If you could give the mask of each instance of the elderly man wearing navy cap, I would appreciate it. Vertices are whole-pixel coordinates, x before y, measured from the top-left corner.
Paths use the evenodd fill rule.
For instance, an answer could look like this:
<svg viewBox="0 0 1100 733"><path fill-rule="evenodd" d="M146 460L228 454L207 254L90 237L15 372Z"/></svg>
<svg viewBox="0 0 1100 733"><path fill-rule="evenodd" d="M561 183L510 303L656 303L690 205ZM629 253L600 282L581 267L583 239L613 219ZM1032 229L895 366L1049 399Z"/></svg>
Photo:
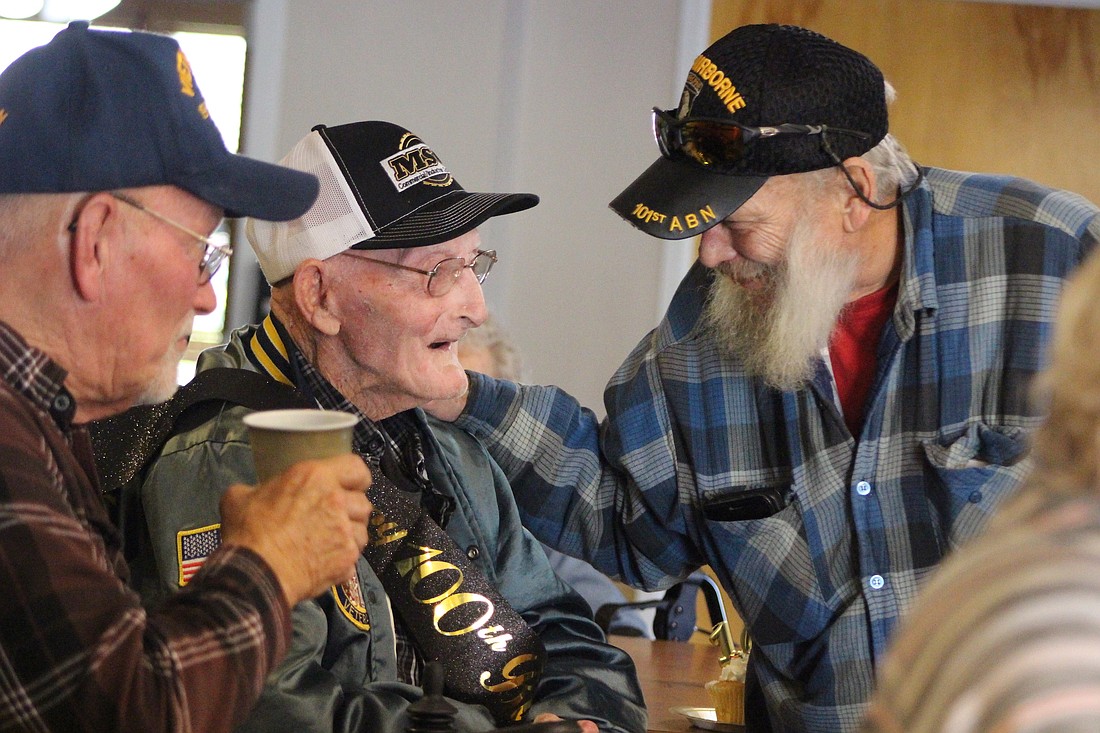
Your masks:
<svg viewBox="0 0 1100 733"><path fill-rule="evenodd" d="M753 25L736 28L696 58L676 107L652 111L660 158L610 205L626 221L662 240L701 235L699 259L680 286L662 323L643 340L607 385L604 423L556 388L512 385L474 375L460 425L481 439L509 474L526 525L551 546L579 550L597 567L639 587L665 587L703 563L713 567L751 633L745 712L748 731L847 731L858 725L878 662L919 586L947 552L973 535L1024 475L1026 439L1042 415L1027 399L1027 384L1038 369L1065 278L1100 237L1098 209L1079 197L1014 178L917 168L888 130L887 104L892 91L869 59L817 33L791 26Z"/></svg>
<svg viewBox="0 0 1100 733"><path fill-rule="evenodd" d="M207 239L224 214L286 220L302 214L317 196L314 176L230 154L223 145L183 54L172 39L154 34L96 31L79 22L60 32L51 42L20 57L0 77L0 257L0 498L0 730L229 731L252 709L268 674L287 651L291 637L290 607L351 576L366 536L368 469L354 456L300 465L259 488L237 484L225 494L220 544L185 592L148 611L126 585L130 572L101 496L86 423L121 412L135 403L164 400L174 392L176 365L186 346L194 316L216 306L210 276L229 252Z"/></svg>
<svg viewBox="0 0 1100 733"><path fill-rule="evenodd" d="M234 331L227 345L200 354L196 379L179 393L170 410L181 415L171 430L158 434L152 461L124 486L144 509L143 567L151 571L140 587L147 598L186 593L180 538L207 535L216 544L220 494L231 484L255 480L244 417L265 403L338 409L358 416L353 449L367 460L372 472L370 540L353 578L295 609L295 643L287 661L273 674L254 713L239 731L401 732L411 723L409 707L421 699L429 663L443 665L442 692L454 711L457 731L481 731L519 721L579 721L586 732L642 733L646 719L633 666L627 654L606 643L585 602L556 577L541 547L523 528L503 472L475 440L450 424L428 421L419 407L428 401L453 398L466 390L466 377L458 358L458 342L488 317L481 286L498 257L484 247L477 227L490 217L523 211L539 202L533 194L467 192L433 149L416 134L389 122L367 121L316 128L299 141L281 162L319 177L321 191L313 207L288 223L249 219L246 232L272 290L270 313L262 323ZM110 457L113 425L105 424L95 443ZM140 411L112 423L130 431ZM203 414L181 403L215 404Z"/></svg>

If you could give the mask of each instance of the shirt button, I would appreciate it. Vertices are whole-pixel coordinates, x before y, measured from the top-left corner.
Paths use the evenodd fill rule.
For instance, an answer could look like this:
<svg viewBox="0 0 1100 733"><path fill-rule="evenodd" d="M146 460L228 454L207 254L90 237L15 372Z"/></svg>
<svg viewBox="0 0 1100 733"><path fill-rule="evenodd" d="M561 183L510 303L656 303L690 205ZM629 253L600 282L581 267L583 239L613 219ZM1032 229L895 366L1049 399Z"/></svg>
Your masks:
<svg viewBox="0 0 1100 733"><path fill-rule="evenodd" d="M869 584L872 589L877 590L881 589L884 585L884 578L880 575L876 574L869 577Z"/></svg>
<svg viewBox="0 0 1100 733"><path fill-rule="evenodd" d="M968 498L970 502L975 504L980 502L982 498L982 493L979 491L975 491L970 494Z"/></svg>
<svg viewBox="0 0 1100 733"><path fill-rule="evenodd" d="M479 556L480 552L477 546L471 546L467 548L466 553L467 557L471 560L476 560Z"/></svg>
<svg viewBox="0 0 1100 733"><path fill-rule="evenodd" d="M52 405L54 410L63 412L69 408L71 404L71 401L68 395L64 394L58 394L54 399Z"/></svg>
<svg viewBox="0 0 1100 733"><path fill-rule="evenodd" d="M366 447L369 453L373 455L377 455L382 452L383 444L383 439L377 436L372 436L367 442Z"/></svg>
<svg viewBox="0 0 1100 733"><path fill-rule="evenodd" d="M864 481L859 481L856 486L856 490L859 495L864 496L868 495L871 491L871 486L868 482Z"/></svg>

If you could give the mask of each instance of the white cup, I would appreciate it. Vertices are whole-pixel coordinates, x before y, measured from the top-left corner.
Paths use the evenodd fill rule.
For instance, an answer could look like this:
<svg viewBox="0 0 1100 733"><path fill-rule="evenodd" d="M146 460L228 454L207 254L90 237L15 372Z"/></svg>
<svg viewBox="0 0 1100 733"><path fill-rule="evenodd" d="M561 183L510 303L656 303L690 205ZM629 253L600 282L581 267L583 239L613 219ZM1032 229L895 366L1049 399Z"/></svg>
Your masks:
<svg viewBox="0 0 1100 733"><path fill-rule="evenodd" d="M292 465L305 460L331 457L351 452L353 429L358 420L356 416L346 412L316 409L285 409L253 412L243 418L248 430L257 476L261 482L281 473Z"/></svg>

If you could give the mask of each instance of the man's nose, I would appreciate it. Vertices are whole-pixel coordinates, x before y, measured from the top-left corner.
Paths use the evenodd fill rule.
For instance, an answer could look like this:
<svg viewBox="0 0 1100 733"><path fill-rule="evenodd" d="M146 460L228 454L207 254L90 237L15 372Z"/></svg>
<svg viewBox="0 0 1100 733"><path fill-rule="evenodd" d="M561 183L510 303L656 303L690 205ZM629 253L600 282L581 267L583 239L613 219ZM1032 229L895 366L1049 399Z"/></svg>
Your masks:
<svg viewBox="0 0 1100 733"><path fill-rule="evenodd" d="M732 238L722 225L704 231L700 238L699 253L699 260L705 267L712 268L738 256L733 246Z"/></svg>
<svg viewBox="0 0 1100 733"><path fill-rule="evenodd" d="M207 281L197 289L193 305L196 313L200 315L206 315L213 312L216 308L217 304L217 297L211 281Z"/></svg>
<svg viewBox="0 0 1100 733"><path fill-rule="evenodd" d="M462 301L462 311L460 315L468 319L476 327L481 325L488 318L488 312L484 297L483 288L477 277L470 268L464 268L454 289L461 293Z"/></svg>

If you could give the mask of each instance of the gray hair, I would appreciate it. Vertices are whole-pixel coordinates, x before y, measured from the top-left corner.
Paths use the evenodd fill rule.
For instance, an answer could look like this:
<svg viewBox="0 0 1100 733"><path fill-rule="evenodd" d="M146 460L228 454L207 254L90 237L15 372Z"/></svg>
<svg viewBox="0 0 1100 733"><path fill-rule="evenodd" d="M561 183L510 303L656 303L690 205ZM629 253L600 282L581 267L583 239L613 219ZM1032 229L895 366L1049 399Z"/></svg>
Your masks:
<svg viewBox="0 0 1100 733"><path fill-rule="evenodd" d="M875 147L860 156L870 164L875 173L876 185L873 200L880 203L892 201L898 194L899 190L912 184L918 178L915 164L902 144L892 134L888 133ZM839 175L835 167L814 171L817 185L822 188L835 183L840 183L845 186L849 185L843 175ZM896 89L886 80L884 91L887 106L896 99Z"/></svg>
<svg viewBox="0 0 1100 733"><path fill-rule="evenodd" d="M63 246L60 235L75 214L79 203L86 194L82 193L44 194L15 193L11 194L0 194L0 253L7 258L39 244L46 228L56 227L59 245Z"/></svg>
<svg viewBox="0 0 1100 733"><path fill-rule="evenodd" d="M875 172L877 181L876 201L888 201L897 195L899 188L908 186L917 178L915 165L904 147L892 134L888 133L876 146L861 156L871 164ZM893 103L897 95L896 90L889 81L885 81L884 93L887 106Z"/></svg>

